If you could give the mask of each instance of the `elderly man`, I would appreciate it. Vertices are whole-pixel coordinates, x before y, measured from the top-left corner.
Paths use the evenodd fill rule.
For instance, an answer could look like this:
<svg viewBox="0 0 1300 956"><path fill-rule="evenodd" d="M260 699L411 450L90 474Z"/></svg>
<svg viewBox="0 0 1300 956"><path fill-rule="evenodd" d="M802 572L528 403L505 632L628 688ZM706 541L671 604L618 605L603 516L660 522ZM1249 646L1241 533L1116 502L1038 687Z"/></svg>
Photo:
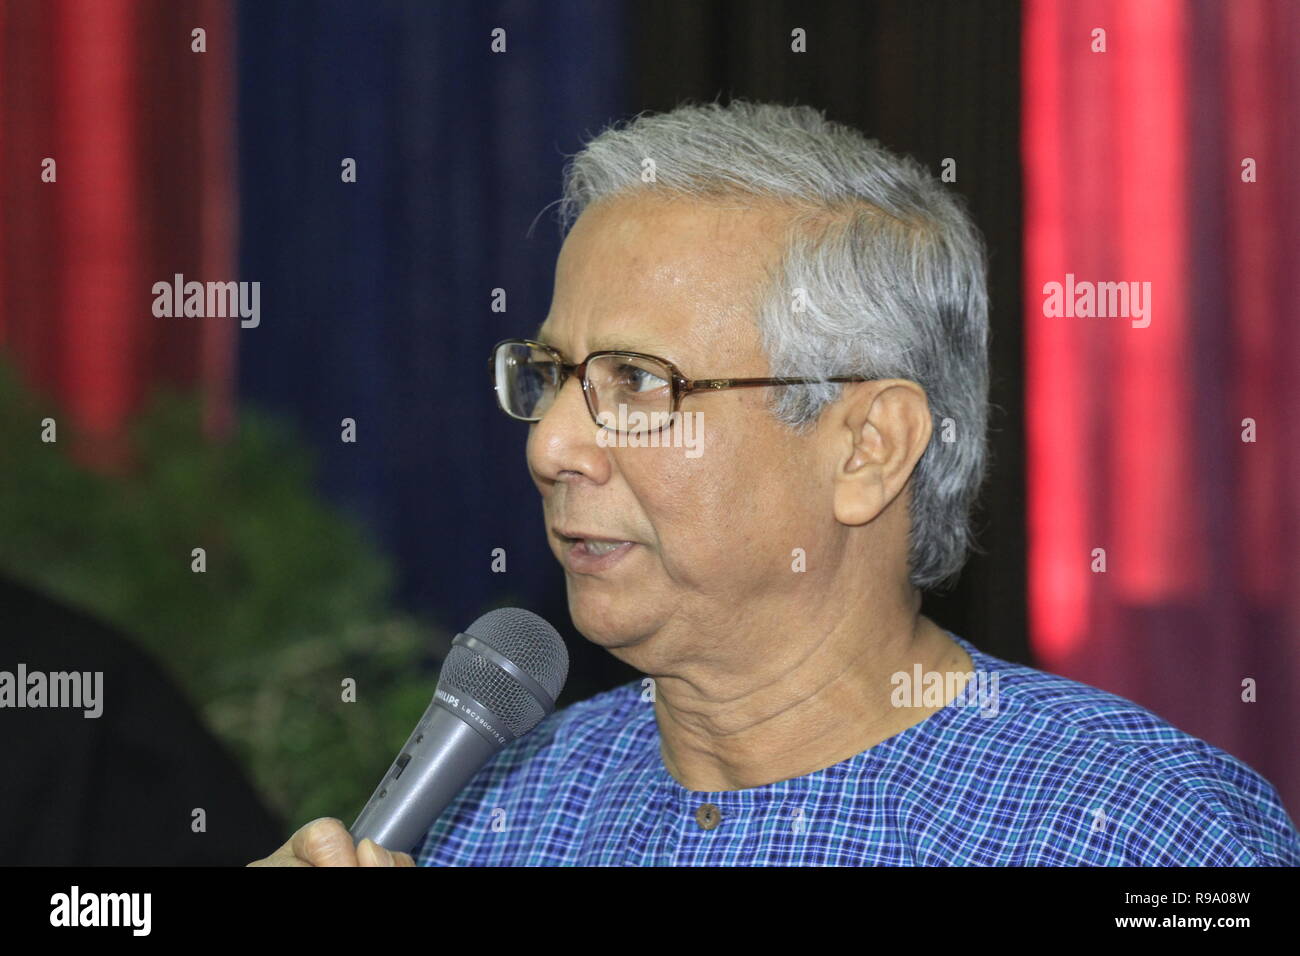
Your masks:
<svg viewBox="0 0 1300 956"><path fill-rule="evenodd" d="M542 498L546 535L565 568L569 606L579 632L649 677L551 714L531 733L500 750L438 819L411 856L353 844L339 820L313 822L264 863L684 865L1035 864L1300 864L1300 838L1270 784L1243 763L1112 694L991 657L919 614L922 592L956 576L970 546L968 513L983 478L987 392L987 313L981 238L959 203L927 172L811 109L739 103L685 107L603 132L569 164L562 212L571 228L559 258L551 312L530 339L507 340L494 351L500 407L530 424L526 460Z"/></svg>

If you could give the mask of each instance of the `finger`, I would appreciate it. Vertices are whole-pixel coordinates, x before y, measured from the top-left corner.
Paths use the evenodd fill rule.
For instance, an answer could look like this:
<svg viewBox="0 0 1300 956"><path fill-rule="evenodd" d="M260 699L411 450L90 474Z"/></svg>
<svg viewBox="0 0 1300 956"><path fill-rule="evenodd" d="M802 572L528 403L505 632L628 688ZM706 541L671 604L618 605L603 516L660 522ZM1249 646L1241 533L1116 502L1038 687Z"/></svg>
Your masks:
<svg viewBox="0 0 1300 956"><path fill-rule="evenodd" d="M376 843L369 838L364 838L358 846L358 861L360 866L370 866L391 867L396 865L393 854L383 846Z"/></svg>
<svg viewBox="0 0 1300 956"><path fill-rule="evenodd" d="M326 817L310 822L296 832L290 842L294 857L316 866L359 866L356 851L351 836L340 820Z"/></svg>
<svg viewBox="0 0 1300 956"><path fill-rule="evenodd" d="M406 853L399 852L399 853L394 854L396 861L396 865L400 867L415 867L416 864L411 855Z"/></svg>
<svg viewBox="0 0 1300 956"><path fill-rule="evenodd" d="M368 836L356 844L356 866L387 866L383 856L383 848Z"/></svg>
<svg viewBox="0 0 1300 956"><path fill-rule="evenodd" d="M276 854L269 857L251 862L245 867L312 867L310 863L293 857L287 853L281 854Z"/></svg>

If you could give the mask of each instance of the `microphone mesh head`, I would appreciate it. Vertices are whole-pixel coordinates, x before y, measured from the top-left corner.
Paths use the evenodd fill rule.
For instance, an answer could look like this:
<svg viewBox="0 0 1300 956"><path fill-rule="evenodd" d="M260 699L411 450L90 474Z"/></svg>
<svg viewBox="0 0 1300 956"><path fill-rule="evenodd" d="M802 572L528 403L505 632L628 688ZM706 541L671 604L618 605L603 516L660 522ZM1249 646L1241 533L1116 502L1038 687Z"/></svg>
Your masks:
<svg viewBox="0 0 1300 956"><path fill-rule="evenodd" d="M545 716L544 704L554 704L567 678L568 660L567 648L557 631L540 616L520 608L500 608L483 615L465 631L503 656L544 688L550 699L542 702L501 667L469 648L455 644L441 668L439 686L458 690L482 703L505 722L516 738L534 728Z"/></svg>

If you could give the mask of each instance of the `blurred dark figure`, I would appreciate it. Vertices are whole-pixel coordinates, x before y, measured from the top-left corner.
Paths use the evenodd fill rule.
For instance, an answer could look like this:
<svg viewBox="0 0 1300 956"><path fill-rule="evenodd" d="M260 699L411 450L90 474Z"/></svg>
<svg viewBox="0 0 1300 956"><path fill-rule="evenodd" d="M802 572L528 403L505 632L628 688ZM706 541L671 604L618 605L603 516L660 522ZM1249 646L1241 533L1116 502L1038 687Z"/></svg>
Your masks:
<svg viewBox="0 0 1300 956"><path fill-rule="evenodd" d="M0 781L0 865L242 865L283 841L282 822L265 807L235 760L201 722L193 707L155 661L115 630L38 592L0 577L0 670L16 675L21 662L29 672L103 671L100 717L87 718L82 707L0 708L0 747L5 768ZM191 832L192 812L197 807L206 812L206 832Z"/></svg>

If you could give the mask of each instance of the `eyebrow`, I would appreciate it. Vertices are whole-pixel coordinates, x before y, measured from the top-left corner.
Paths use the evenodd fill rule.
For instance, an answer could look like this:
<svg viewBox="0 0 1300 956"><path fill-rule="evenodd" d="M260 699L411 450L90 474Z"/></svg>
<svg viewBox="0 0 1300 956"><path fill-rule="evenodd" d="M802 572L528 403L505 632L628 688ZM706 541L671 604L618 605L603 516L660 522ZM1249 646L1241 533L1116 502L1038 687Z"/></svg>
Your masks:
<svg viewBox="0 0 1300 956"><path fill-rule="evenodd" d="M669 361L674 361L665 353L671 350L653 344L648 347L615 339L599 339L592 343L591 351L624 351L635 352L663 358ZM542 331L545 324L544 321L532 335L532 339L559 349L555 343L544 336Z"/></svg>

